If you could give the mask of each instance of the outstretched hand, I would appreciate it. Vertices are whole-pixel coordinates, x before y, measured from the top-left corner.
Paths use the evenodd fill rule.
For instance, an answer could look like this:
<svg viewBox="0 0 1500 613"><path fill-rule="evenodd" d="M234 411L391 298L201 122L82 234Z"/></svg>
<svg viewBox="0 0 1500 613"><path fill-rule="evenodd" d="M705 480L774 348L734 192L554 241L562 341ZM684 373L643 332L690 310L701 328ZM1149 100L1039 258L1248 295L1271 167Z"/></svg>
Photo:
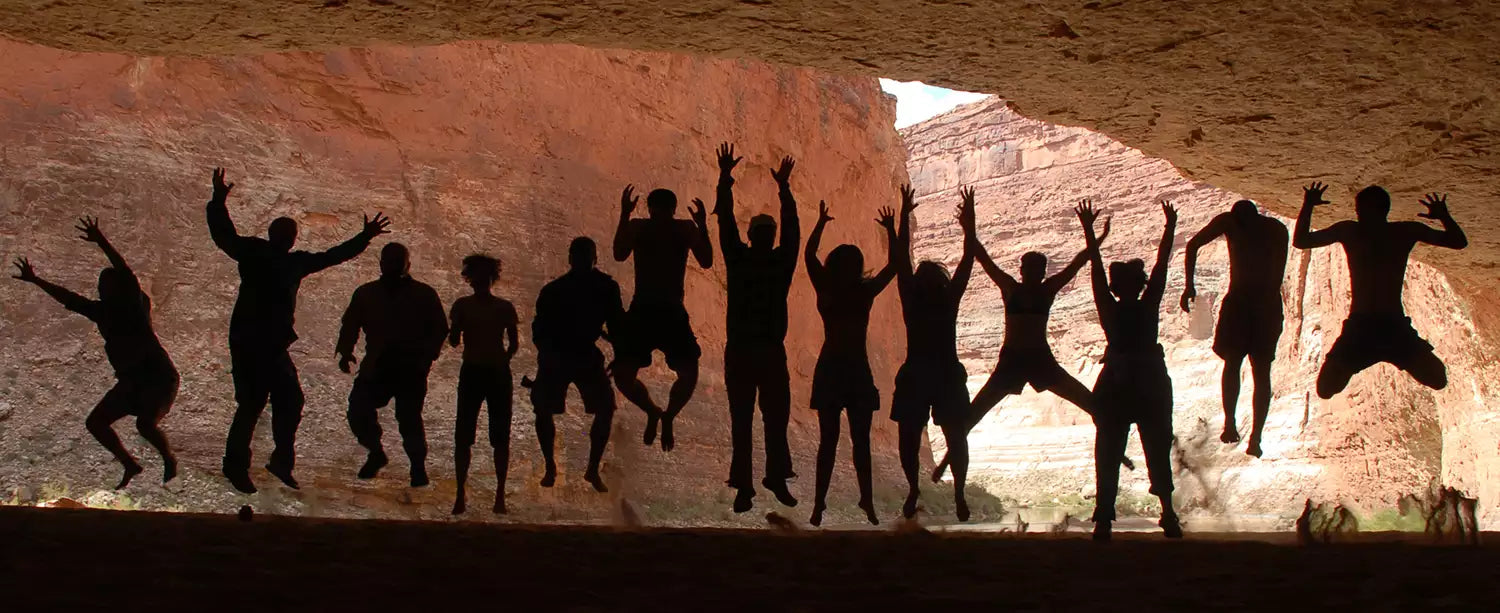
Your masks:
<svg viewBox="0 0 1500 613"><path fill-rule="evenodd" d="M1418 217L1427 219L1440 220L1446 219L1450 217L1445 194L1440 195L1434 192L1426 195L1420 203L1428 209L1425 213L1419 213Z"/></svg>
<svg viewBox="0 0 1500 613"><path fill-rule="evenodd" d="M212 176L213 196L215 200L221 200L225 198L234 187L234 183L225 183L225 170L220 167L216 167L213 171Z"/></svg>
<svg viewBox="0 0 1500 613"><path fill-rule="evenodd" d="M14 264L19 272L13 278L27 282L36 282L38 278L32 266L27 258L20 257L15 260Z"/></svg>
<svg viewBox="0 0 1500 613"><path fill-rule="evenodd" d="M895 211L889 207L884 207L878 210L878 216L875 220L878 224L894 234L895 230Z"/></svg>
<svg viewBox="0 0 1500 613"><path fill-rule="evenodd" d="M820 200L819 205L819 217L818 224L825 224L834 220L834 219L829 213L830 211L825 201Z"/></svg>
<svg viewBox="0 0 1500 613"><path fill-rule="evenodd" d="M691 217L695 224L702 228L706 227L707 223L706 215L707 215L704 202L698 198L694 198L692 202L694 206L689 211Z"/></svg>
<svg viewBox="0 0 1500 613"><path fill-rule="evenodd" d="M1161 203L1161 209L1168 224L1175 224L1178 219L1178 210L1168 201L1164 199Z"/></svg>
<svg viewBox="0 0 1500 613"><path fill-rule="evenodd" d="M908 215L918 206L915 200L915 189L908 184L903 184L900 189L901 193L901 213L903 216Z"/></svg>
<svg viewBox="0 0 1500 613"><path fill-rule="evenodd" d="M734 146L727 142L721 144L716 151L717 162L721 172L725 174L730 173L743 158L734 156Z"/></svg>
<svg viewBox="0 0 1500 613"><path fill-rule="evenodd" d="M98 225L97 219L89 216L85 216L79 219L79 224L74 228L82 232L81 239L90 242L98 244L103 244L106 240Z"/></svg>
<svg viewBox="0 0 1500 613"><path fill-rule="evenodd" d="M371 238L384 234L389 233L388 228L392 221L382 213L378 212L373 219L367 215L364 218L364 224L363 233Z"/></svg>
<svg viewBox="0 0 1500 613"><path fill-rule="evenodd" d="M1318 182L1314 182L1304 188L1304 205L1317 206L1330 203L1323 197L1328 185Z"/></svg>
<svg viewBox="0 0 1500 613"><path fill-rule="evenodd" d="M1099 210L1093 206L1092 202L1088 199L1084 199L1073 209L1084 229L1092 231L1095 222L1099 214Z"/></svg>
<svg viewBox="0 0 1500 613"><path fill-rule="evenodd" d="M795 161L791 156L787 156L782 159L778 168L771 171L773 178L778 184L783 186L788 185L790 175L795 165Z"/></svg>
<svg viewBox="0 0 1500 613"><path fill-rule="evenodd" d="M975 234L976 228L976 219L974 191L973 187L965 187L960 189L961 203L957 210L957 219L961 228L966 234L971 236Z"/></svg>
<svg viewBox="0 0 1500 613"><path fill-rule="evenodd" d="M621 201L621 206L622 216L627 217L631 215L637 206L639 201L639 196L633 196L633 184L627 185L622 194Z"/></svg>

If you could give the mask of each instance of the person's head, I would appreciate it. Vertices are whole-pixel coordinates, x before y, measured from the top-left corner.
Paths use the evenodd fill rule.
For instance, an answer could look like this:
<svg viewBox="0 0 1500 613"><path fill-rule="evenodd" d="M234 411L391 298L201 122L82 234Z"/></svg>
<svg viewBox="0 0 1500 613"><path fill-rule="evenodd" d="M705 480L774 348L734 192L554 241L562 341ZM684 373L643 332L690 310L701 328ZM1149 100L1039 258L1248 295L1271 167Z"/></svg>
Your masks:
<svg viewBox="0 0 1500 613"><path fill-rule="evenodd" d="M657 189L650 192L647 197L647 206L649 217L653 219L670 219L675 215L677 200L675 193L667 189Z"/></svg>
<svg viewBox="0 0 1500 613"><path fill-rule="evenodd" d="M862 252L857 246L850 244L842 244L832 250L827 257L825 265L829 278L839 283L857 283L863 279L864 273L864 264Z"/></svg>
<svg viewBox="0 0 1500 613"><path fill-rule="evenodd" d="M268 229L268 240L275 249L284 252L290 251L296 240L298 233L298 224L289 217L279 217L271 222Z"/></svg>
<svg viewBox="0 0 1500 613"><path fill-rule="evenodd" d="M594 241L587 237L581 236L574 239L570 244L568 253L570 266L575 270L588 270L593 268L596 262L596 246Z"/></svg>
<svg viewBox="0 0 1500 613"><path fill-rule="evenodd" d="M1032 284L1040 283L1045 280L1047 269L1047 259L1045 255L1038 252L1033 251L1024 254L1021 258L1021 269L1022 282Z"/></svg>
<svg viewBox="0 0 1500 613"><path fill-rule="evenodd" d="M462 265L462 275L465 279L477 292L486 290L497 281L501 270L501 264L498 259L484 254L474 254L464 258Z"/></svg>
<svg viewBox="0 0 1500 613"><path fill-rule="evenodd" d="M130 284L129 273L113 267L108 267L101 270L98 280L98 293L101 301L111 303L128 297Z"/></svg>
<svg viewBox="0 0 1500 613"><path fill-rule="evenodd" d="M381 252L380 261L381 277L388 279L398 279L406 276L409 271L409 256L407 248L403 244L393 242L384 246Z"/></svg>
<svg viewBox="0 0 1500 613"><path fill-rule="evenodd" d="M1391 202L1389 193L1382 187L1372 185L1360 191L1356 196L1356 213L1359 221L1381 222L1386 220L1390 210Z"/></svg>
<svg viewBox="0 0 1500 613"><path fill-rule="evenodd" d="M1233 204L1231 210L1231 215L1238 221L1243 222L1252 220L1260 214L1257 206L1253 201L1246 199L1242 199Z"/></svg>
<svg viewBox="0 0 1500 613"><path fill-rule="evenodd" d="M1133 300L1138 298L1145 287L1148 279L1145 269L1145 262L1140 259L1133 259L1125 262L1112 262L1109 266L1110 288L1112 293L1121 300Z"/></svg>
<svg viewBox="0 0 1500 613"><path fill-rule="evenodd" d="M930 260L924 260L918 264L914 272L914 278L923 293L940 293L946 290L951 280L949 273L941 264Z"/></svg>
<svg viewBox="0 0 1500 613"><path fill-rule="evenodd" d="M769 215L761 214L753 217L750 221L748 232L750 246L755 249L773 249L777 227L776 219Z"/></svg>

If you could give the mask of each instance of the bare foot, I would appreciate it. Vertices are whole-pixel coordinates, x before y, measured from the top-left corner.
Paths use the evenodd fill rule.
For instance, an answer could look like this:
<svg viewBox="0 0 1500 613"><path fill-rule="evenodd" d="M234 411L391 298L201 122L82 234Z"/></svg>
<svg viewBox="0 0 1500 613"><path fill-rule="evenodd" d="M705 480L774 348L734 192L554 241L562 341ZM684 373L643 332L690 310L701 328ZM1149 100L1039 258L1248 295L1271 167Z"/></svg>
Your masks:
<svg viewBox="0 0 1500 613"><path fill-rule="evenodd" d="M738 489L732 508L735 513L743 513L749 511L753 506L754 490L749 488Z"/></svg>
<svg viewBox="0 0 1500 613"><path fill-rule="evenodd" d="M460 515L466 512L466 504L465 495L460 491L455 501L451 514L454 515Z"/></svg>
<svg viewBox="0 0 1500 613"><path fill-rule="evenodd" d="M1231 422L1230 424L1226 424L1220 438L1221 442L1228 444L1233 444L1238 443L1241 439L1236 427Z"/></svg>
<svg viewBox="0 0 1500 613"><path fill-rule="evenodd" d="M816 527L821 525L823 513L825 509L825 506L821 504L816 504L811 515L809 522L811 525Z"/></svg>
<svg viewBox="0 0 1500 613"><path fill-rule="evenodd" d="M1251 456L1258 458L1262 457L1262 450L1260 446L1260 441L1257 439L1252 437L1248 443L1246 453Z"/></svg>
<svg viewBox="0 0 1500 613"><path fill-rule="evenodd" d="M669 452L673 450L675 443L673 430L674 416L667 415L662 418L661 427L661 446L664 451Z"/></svg>
<svg viewBox="0 0 1500 613"><path fill-rule="evenodd" d="M275 464L267 464L265 467L269 473L276 477L291 489L296 490L300 489L298 483L292 475L291 469L274 465Z"/></svg>
<svg viewBox="0 0 1500 613"><path fill-rule="evenodd" d="M596 492L603 493L607 493L608 489L602 480L601 476L595 472L589 472L584 475L584 480L590 484Z"/></svg>
<svg viewBox="0 0 1500 613"><path fill-rule="evenodd" d="M879 525L879 519L875 512L872 501L861 501L858 506L867 513L867 519L871 525Z"/></svg>
<svg viewBox="0 0 1500 613"><path fill-rule="evenodd" d="M177 474L177 462L175 457L163 457L164 464L163 471L163 478L162 483L165 484L173 480Z"/></svg>
<svg viewBox="0 0 1500 613"><path fill-rule="evenodd" d="M903 517L910 520L916 516L919 496L919 491L912 490L908 495L903 506Z"/></svg>
<svg viewBox="0 0 1500 613"><path fill-rule="evenodd" d="M504 496L501 494L496 496L496 498L492 507L492 513L497 514L507 514L508 512Z"/></svg>
<svg viewBox="0 0 1500 613"><path fill-rule="evenodd" d="M358 479L368 480L376 477L381 469L388 464L388 458L382 450L376 450L369 453L366 461L357 474Z"/></svg>
<svg viewBox="0 0 1500 613"><path fill-rule="evenodd" d="M142 472L143 468L137 463L132 463L124 466L124 471L121 479L115 488L117 490L124 489L134 477Z"/></svg>
<svg viewBox="0 0 1500 613"><path fill-rule="evenodd" d="M647 415L647 421L643 433L643 443L648 446L653 445L656 440L658 427L660 420L660 413L648 410Z"/></svg>
<svg viewBox="0 0 1500 613"><path fill-rule="evenodd" d="M784 480L763 479L762 483L765 488L773 493L779 503L785 506L794 507L798 504L798 500L791 494Z"/></svg>
<svg viewBox="0 0 1500 613"><path fill-rule="evenodd" d="M540 487L550 488L554 486L556 477L556 469L552 466L546 467L544 475L540 482Z"/></svg>
<svg viewBox="0 0 1500 613"><path fill-rule="evenodd" d="M956 516L960 522L967 522L970 518L970 511L967 505L966 499L960 496L955 498Z"/></svg>

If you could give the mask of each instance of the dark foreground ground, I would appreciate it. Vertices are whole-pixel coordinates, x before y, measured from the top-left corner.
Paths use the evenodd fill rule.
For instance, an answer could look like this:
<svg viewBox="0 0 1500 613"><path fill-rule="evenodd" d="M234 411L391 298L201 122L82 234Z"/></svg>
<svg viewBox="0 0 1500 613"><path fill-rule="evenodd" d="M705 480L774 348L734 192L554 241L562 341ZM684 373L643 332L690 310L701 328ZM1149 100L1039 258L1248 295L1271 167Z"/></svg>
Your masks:
<svg viewBox="0 0 1500 613"><path fill-rule="evenodd" d="M374 611L525 610L795 611L839 610L947 612L961 610L1321 610L1326 611L1491 610L1500 594L1500 546L1440 546L1398 542L1394 535L1369 535L1370 542L1307 548L1290 545L1288 536L1194 535L1175 543L1148 534L1120 534L1112 544L1097 546L1084 535L947 535L881 532L775 533L768 531L667 530L617 531L606 528L542 527L258 517L247 524L227 516L0 507L0 610Z"/></svg>

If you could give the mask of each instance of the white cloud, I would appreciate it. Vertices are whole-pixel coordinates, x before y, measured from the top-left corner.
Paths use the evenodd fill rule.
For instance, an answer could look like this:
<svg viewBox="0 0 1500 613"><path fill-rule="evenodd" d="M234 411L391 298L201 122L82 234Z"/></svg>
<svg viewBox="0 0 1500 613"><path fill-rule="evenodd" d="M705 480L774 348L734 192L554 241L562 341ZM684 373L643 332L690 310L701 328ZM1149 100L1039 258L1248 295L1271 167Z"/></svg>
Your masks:
<svg viewBox="0 0 1500 613"><path fill-rule="evenodd" d="M881 78L880 82L883 90L897 97L897 116L895 127L902 128L928 119L958 106L986 98L989 94L951 90L927 85L918 81L902 82Z"/></svg>

